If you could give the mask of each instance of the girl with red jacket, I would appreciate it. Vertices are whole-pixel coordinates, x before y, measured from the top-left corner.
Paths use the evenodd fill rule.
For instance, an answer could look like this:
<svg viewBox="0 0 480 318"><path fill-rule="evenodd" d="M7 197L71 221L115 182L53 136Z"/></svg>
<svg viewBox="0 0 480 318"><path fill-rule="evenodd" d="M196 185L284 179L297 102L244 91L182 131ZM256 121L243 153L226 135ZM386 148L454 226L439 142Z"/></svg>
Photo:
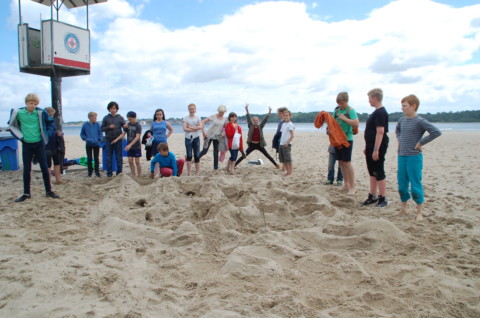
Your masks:
<svg viewBox="0 0 480 318"><path fill-rule="evenodd" d="M234 174L234 166L238 156L238 152L243 150L243 144L242 131L241 127L237 124L237 116L235 112L231 112L228 117L229 122L225 125L225 136L226 134L228 148L230 152L230 157L227 166L227 173Z"/></svg>

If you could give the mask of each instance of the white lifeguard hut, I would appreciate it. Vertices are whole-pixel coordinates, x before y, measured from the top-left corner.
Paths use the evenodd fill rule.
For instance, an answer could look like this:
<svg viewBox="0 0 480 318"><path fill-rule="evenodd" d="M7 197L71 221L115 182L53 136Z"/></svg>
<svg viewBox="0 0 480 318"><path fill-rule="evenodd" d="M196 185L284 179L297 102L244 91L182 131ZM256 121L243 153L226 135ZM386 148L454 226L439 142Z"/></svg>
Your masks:
<svg viewBox="0 0 480 318"><path fill-rule="evenodd" d="M30 0L51 7L51 19L41 21L40 30L29 27L28 23L23 23L21 0L19 0L19 23L18 28L19 62L20 72L51 77L52 107L56 110L55 119L57 129L61 130L63 123L61 95L61 83L63 77L89 75L91 67L90 60L90 45L89 14L88 9L90 5L104 2L108 0ZM59 21L59 11L64 4L69 9L80 7L86 7L86 29ZM57 14L54 19L54 10Z"/></svg>

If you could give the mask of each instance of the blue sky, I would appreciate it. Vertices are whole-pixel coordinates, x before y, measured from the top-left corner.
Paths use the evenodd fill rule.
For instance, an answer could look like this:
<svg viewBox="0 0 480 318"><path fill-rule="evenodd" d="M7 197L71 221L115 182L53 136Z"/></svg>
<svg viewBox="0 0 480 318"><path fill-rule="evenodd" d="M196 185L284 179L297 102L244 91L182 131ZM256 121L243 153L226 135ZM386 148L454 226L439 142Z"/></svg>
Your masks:
<svg viewBox="0 0 480 318"><path fill-rule="evenodd" d="M90 14L92 71L90 75L64 78L62 92L65 121L85 120L88 111L95 110L102 116L109 101L116 100L120 105L122 114L134 109L141 117L150 117L156 108L163 107L169 117L184 117L188 103L195 102L200 116L212 114L219 104L226 104L229 110L242 113L244 103L250 103L252 112L264 113L270 107L286 106L295 111L316 111L333 109L337 92L349 91L351 105L361 112L371 112L365 93L373 87L381 87L385 93L384 104L390 112L400 111L399 100L412 92L421 98L420 112L432 112L480 109L480 6L477 1L457 0L415 0L261 1L239 0L110 0L106 3L91 6ZM7 124L9 108L22 106L23 97L30 92L36 92L42 100L41 106L50 106L50 78L19 73L17 36L18 0L7 0L0 3L0 38L2 45L0 53L0 126ZM22 0L23 21L38 29L41 14L43 19L49 18L49 8L26 0ZM60 21L85 27L85 9L64 10L60 11Z"/></svg>

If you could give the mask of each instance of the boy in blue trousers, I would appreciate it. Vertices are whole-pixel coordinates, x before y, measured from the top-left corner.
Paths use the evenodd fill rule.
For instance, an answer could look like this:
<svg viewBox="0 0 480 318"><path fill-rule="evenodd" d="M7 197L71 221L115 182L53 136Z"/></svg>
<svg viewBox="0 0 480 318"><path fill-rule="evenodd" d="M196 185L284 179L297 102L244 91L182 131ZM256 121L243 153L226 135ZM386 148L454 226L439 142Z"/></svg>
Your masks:
<svg viewBox="0 0 480 318"><path fill-rule="evenodd" d="M100 143L103 137L103 135L100 124L97 121L97 113L93 112L89 112L88 117L89 121L85 122L82 126L80 134L81 137L86 143L87 164L88 170L88 177L92 177L93 170L95 170L95 175L100 178L101 176L99 169L99 157Z"/></svg>

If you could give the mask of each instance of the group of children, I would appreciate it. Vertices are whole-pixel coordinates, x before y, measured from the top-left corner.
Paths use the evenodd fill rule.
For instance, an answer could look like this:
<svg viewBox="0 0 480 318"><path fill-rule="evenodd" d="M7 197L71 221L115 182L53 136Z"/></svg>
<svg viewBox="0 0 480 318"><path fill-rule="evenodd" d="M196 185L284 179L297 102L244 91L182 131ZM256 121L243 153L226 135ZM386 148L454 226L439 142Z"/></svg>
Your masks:
<svg viewBox="0 0 480 318"><path fill-rule="evenodd" d="M401 100L401 104L404 115L397 123L395 131L398 142L398 161L397 178L401 204L400 214L407 214L407 202L411 197L416 204L417 221L423 220L422 210L424 199L422 180L423 157L422 152L422 147L442 134L440 130L423 118L417 115L418 108L421 102L415 95L408 95ZM361 204L365 206L374 205L378 207L384 207L388 205L386 197L386 177L384 165L389 142L388 134L388 114L382 103L383 97L383 90L376 88L368 92L369 104L375 109L367 120L364 134L365 144L364 153L369 175L370 190L367 199ZM329 158L328 179L324 184L334 184L334 164L337 159L339 163L339 171L337 175L337 184L342 184L342 174L344 179L344 185L340 190L352 195L356 193L354 181L354 171L351 162L351 158L353 143L353 136L358 130L359 121L355 110L348 105L348 95L345 91L337 95L337 106L333 113L333 117L345 136L348 146L342 146L334 147L334 154L329 150ZM428 132L427 136L423 135Z"/></svg>
<svg viewBox="0 0 480 318"><path fill-rule="evenodd" d="M108 113L103 119L101 124L97 122L97 113L91 111L88 115L89 120L82 125L80 135L86 144L88 177L92 177L94 169L96 177L101 177L99 169L99 151L104 141L106 156L106 165L107 177L112 177L114 168L116 175L120 175L123 170L123 151L126 151L129 165L132 177L140 177L142 174L142 168L140 162L142 156L141 145L142 140L141 136L142 132L142 127L137 120L137 116L135 112L131 111L127 112L127 122L118 112L119 106L116 102L112 101L107 106ZM152 178L156 163L160 163L159 164L157 177L162 176L181 175L183 167L182 160L172 160L173 153L169 152L166 141L158 141L160 135L158 133L156 142L153 137L157 126L155 120L152 124L153 128L150 132L151 136L145 135L144 142L150 141L148 147L153 150L149 155L155 157L152 161ZM164 114L162 110L156 110L156 117L162 121ZM122 143L126 135L126 146ZM105 138L102 136L105 132Z"/></svg>
<svg viewBox="0 0 480 318"><path fill-rule="evenodd" d="M247 103L246 110L248 127L246 155L243 151L242 129L237 122L237 116L233 111L225 118L226 108L223 104L217 108L218 113L201 120L196 114L196 104L187 105L189 114L183 120L186 154L185 158L177 159L169 149L167 141L174 129L165 119L165 112L161 109L156 109L150 129L141 138L142 128L134 111L127 112L127 121L118 113L119 105L112 101L107 106L108 113L103 119L101 124L97 122L97 114L93 112L88 113L88 121L82 125L80 136L85 141L88 177L101 177L99 169L99 148L105 143L107 177L112 177L115 168L116 175L122 174L123 165L122 152L126 150L132 177L142 176L140 160L142 155L141 144L145 144L147 161L151 159L151 178L181 176L186 161L188 175L192 175L192 158L195 164L195 174L200 175L200 160L208 151L213 142L214 170L218 170L218 160L222 161L226 152L230 152L226 170L233 175L235 167L255 149L263 153L276 168L281 166L267 153L263 130L271 112L271 108L261 123L256 115L251 118ZM30 197L30 175L32 159L36 157L41 168L47 197L60 198L51 189L50 174L47 164L47 151L54 162L54 173L58 183L62 182L60 175L58 150L62 148L55 136L61 136L61 132L56 132L53 118L54 108L48 108L44 111L37 107L40 101L36 94L28 94L25 100L26 107L12 111L9 123L12 134L22 142L24 193L16 202L22 202ZM411 197L417 204L417 220L422 220L422 206L424 198L421 180L423 163L422 146L441 135L440 131L416 113L420 103L416 95L409 95L401 100L404 116L398 121L395 132L399 142L398 157L398 188L402 203L400 213L407 214L407 202ZM375 109L367 120L364 134L365 142L364 152L370 179L369 197L361 204L365 206L374 204L378 207L387 206L386 193L385 156L388 146L388 113L382 104L383 94L382 89L374 89L368 92L369 103ZM345 140L329 151L329 172L326 184L334 184L334 162L339 161L339 173L336 184L343 185L340 190L352 195L356 193L354 171L351 161L353 145L353 137L358 131L359 120L355 111L348 103L348 93L342 92L337 95L337 106L334 111L327 131L331 141L334 134ZM276 150L286 176L292 176L293 168L291 151L295 127L291 120L291 112L283 107L276 110L280 120L271 145ZM200 132L203 137L203 150L200 152ZM209 129L205 131L205 124L210 123ZM126 135L126 146L122 143ZM430 135L422 137L426 131ZM238 158L239 151L243 156Z"/></svg>
<svg viewBox="0 0 480 318"><path fill-rule="evenodd" d="M116 175L122 174L122 151L126 150L132 177L141 176L142 172L140 163L141 151L141 143L145 145L147 162L151 159L151 177L181 176L186 162L188 176L192 175L192 158L194 162L196 176L200 174L200 158L208 152L209 147L213 142L214 148L214 170L218 170L219 153L222 162L227 149L230 153L227 165L227 173L234 174L234 168L254 150L260 150L278 169L279 166L266 150L266 144L263 134L263 128L266 123L271 112L271 107L268 114L260 124L257 116L251 117L246 104L247 117L249 130L247 142L248 146L246 155L243 151L243 140L241 127L237 124L237 115L233 112L229 114L228 121L224 116L226 108L223 104L218 107L218 113L206 118L202 121L196 114L196 104L188 104L189 115L183 118L183 128L185 135L185 142L186 156L177 160L174 154L169 151L167 140L173 132L173 128L165 119L165 112L161 109L156 109L149 131L148 129L141 138L142 128L137 121L135 112L131 111L127 113L127 123L118 112L120 106L115 102L110 102L107 106L108 114L104 117L101 124L97 122L97 115L94 111L88 114L88 121L84 123L81 129L80 136L86 143L88 177L92 177L94 170L97 177L101 177L99 169L99 150L104 139L105 144L107 177L113 176L114 164L116 162ZM290 120L290 111L281 108L278 115L283 119L278 128L283 131L279 149L280 162L284 164L286 175L291 175L292 171L291 156L291 145L294 127ZM200 152L200 133L204 136L203 149ZM206 132L204 127L207 122L211 122L210 126ZM127 142L124 148L122 142L126 134ZM237 160L239 151L243 155Z"/></svg>

